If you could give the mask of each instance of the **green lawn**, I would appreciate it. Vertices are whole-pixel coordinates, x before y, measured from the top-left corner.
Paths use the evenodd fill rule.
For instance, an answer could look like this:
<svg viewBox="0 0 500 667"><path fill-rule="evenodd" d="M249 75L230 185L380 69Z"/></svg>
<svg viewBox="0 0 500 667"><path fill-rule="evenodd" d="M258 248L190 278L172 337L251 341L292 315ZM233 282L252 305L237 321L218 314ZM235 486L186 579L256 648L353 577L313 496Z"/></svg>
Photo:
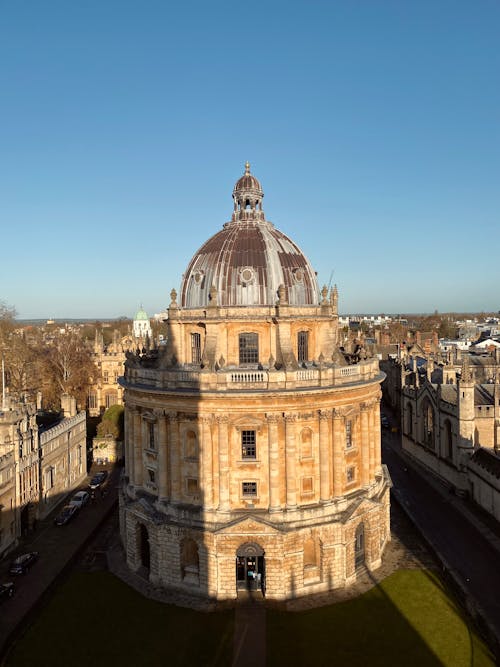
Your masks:
<svg viewBox="0 0 500 667"><path fill-rule="evenodd" d="M267 665L363 667L401 667L442 665L452 667L494 665L487 649L474 633L434 573L415 570L400 570L367 593L357 599L301 613L267 611ZM225 666L231 664L234 612L204 614L147 600L109 573L73 573L57 590L35 622L13 649L6 663L8 667L71 667L108 665L112 667L185 666L210 665Z"/></svg>
<svg viewBox="0 0 500 667"><path fill-rule="evenodd" d="M440 581L433 573L417 570L400 570L361 597L339 604L294 614L267 612L267 652L269 664L274 666L287 665L341 666L400 667L442 665L452 667L493 665L494 661L487 648L474 632L455 603L447 594Z"/></svg>
<svg viewBox="0 0 500 667"><path fill-rule="evenodd" d="M231 663L234 612L204 614L148 600L107 572L91 573L74 573L58 589L36 621L14 648L6 663L10 667L94 667L104 665L111 667L149 667L187 665L227 665Z"/></svg>

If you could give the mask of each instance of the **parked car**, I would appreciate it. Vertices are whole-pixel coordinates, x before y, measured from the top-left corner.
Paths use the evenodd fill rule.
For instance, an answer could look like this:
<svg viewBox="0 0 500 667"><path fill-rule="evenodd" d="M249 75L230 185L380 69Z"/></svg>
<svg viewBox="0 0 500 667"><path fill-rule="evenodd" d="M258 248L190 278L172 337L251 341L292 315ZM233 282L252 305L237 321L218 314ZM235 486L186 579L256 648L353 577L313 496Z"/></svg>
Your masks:
<svg viewBox="0 0 500 667"><path fill-rule="evenodd" d="M3 601L7 599L12 597L14 593L14 586L13 582L5 582L7 583L0 584L0 601Z"/></svg>
<svg viewBox="0 0 500 667"><path fill-rule="evenodd" d="M92 477L92 478L89 484L89 488L92 490L96 490L97 489L104 484L104 483L108 476L108 472L106 471L102 471L97 473Z"/></svg>
<svg viewBox="0 0 500 667"><path fill-rule="evenodd" d="M70 522L78 511L78 509L76 506L69 504L71 505L66 505L56 517L54 520L55 525L60 526L65 525Z"/></svg>
<svg viewBox="0 0 500 667"><path fill-rule="evenodd" d="M38 559L39 553L35 551L26 553L19 556L12 562L9 569L9 573L15 575L25 574L29 569Z"/></svg>
<svg viewBox="0 0 500 667"><path fill-rule="evenodd" d="M75 506L79 510L83 508L88 502L90 498L89 492L84 491L79 491L74 495L69 504L71 506Z"/></svg>

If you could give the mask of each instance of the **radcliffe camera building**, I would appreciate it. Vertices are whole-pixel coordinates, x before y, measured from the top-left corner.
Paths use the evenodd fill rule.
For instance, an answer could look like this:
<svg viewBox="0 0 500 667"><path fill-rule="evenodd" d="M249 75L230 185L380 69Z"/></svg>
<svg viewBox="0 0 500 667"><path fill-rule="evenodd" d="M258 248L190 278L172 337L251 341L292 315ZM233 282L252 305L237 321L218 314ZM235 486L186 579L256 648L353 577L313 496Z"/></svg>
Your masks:
<svg viewBox="0 0 500 667"><path fill-rule="evenodd" d="M380 384L383 378L376 358L370 358L364 348L343 346L338 323L336 289L319 291L314 270L298 246L266 219L262 206L263 190L248 166L233 190L234 207L231 219L195 253L184 274L179 295L172 289L165 334L167 344L157 349L127 354L124 379L126 472L120 498L120 526L129 568L145 573L154 585L211 599L235 599L239 589L260 588L267 598L282 600L353 584L360 567L378 568L389 536L389 476L381 461L380 432Z"/></svg>

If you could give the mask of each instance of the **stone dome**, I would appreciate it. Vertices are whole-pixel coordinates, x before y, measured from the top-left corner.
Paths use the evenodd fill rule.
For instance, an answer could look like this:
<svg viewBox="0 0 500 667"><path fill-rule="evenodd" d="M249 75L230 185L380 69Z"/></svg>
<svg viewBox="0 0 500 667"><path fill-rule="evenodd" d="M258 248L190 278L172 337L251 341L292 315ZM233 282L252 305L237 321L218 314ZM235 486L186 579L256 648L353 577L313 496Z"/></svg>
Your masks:
<svg viewBox="0 0 500 667"><path fill-rule="evenodd" d="M180 306L190 308L208 306L211 292L218 306L271 306L277 303L279 286L285 286L285 298L291 306L318 305L319 294L316 276L308 260L297 245L265 218L262 208L263 192L260 183L250 172L250 165L246 162L245 173L237 182L233 191L234 209L231 222L226 223L221 230L204 243L190 261L181 283Z"/></svg>

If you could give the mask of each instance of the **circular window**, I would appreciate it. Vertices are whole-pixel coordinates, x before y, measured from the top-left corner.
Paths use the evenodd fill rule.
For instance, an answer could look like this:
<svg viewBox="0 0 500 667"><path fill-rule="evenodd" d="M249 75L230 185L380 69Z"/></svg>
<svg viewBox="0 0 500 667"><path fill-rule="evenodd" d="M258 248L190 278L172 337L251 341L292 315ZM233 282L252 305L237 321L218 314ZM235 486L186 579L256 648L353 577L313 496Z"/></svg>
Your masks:
<svg viewBox="0 0 500 667"><path fill-rule="evenodd" d="M245 267L241 269L240 276L242 283L246 284L250 282L254 277L254 272L252 268L250 267Z"/></svg>
<svg viewBox="0 0 500 667"><path fill-rule="evenodd" d="M294 277L297 282L302 282L303 278L303 270L301 269L296 269L294 272Z"/></svg>

